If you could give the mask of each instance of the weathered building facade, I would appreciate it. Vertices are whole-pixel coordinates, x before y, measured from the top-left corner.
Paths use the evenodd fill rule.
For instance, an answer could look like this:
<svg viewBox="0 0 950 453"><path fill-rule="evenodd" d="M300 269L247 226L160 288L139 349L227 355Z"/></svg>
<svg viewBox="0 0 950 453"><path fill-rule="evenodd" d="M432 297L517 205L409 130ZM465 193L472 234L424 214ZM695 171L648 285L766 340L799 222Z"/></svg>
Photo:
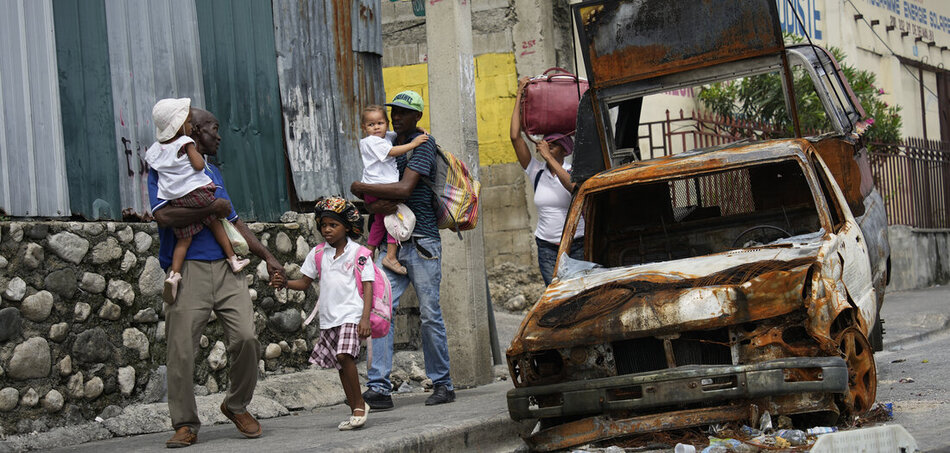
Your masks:
<svg viewBox="0 0 950 453"><path fill-rule="evenodd" d="M357 152L359 107L364 103L384 100L380 64L382 56L378 1L337 2L326 0L223 1L219 0L38 0L2 0L3 10L16 13L3 16L3 40L12 44L0 50L4 129L0 144L0 210L7 215L51 217L81 216L87 219L118 219L126 212L141 214L147 212L147 168L141 156L155 139L150 112L156 100L168 97L190 97L193 105L211 110L219 119L224 147L218 160L239 214L248 219L274 220L297 203L312 201L323 195L344 193L350 182L359 178L360 164Z"/></svg>

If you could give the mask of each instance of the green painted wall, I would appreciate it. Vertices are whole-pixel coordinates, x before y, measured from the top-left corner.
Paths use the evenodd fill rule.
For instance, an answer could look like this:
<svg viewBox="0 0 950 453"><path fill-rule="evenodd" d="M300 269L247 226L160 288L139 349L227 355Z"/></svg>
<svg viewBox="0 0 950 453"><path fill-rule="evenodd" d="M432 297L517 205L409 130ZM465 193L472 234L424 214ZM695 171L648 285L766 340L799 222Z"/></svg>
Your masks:
<svg viewBox="0 0 950 453"><path fill-rule="evenodd" d="M115 144L115 132L104 0L53 0L53 7L63 132L70 204L72 211L90 219L103 217L117 219L121 217L121 206Z"/></svg>
<svg viewBox="0 0 950 453"><path fill-rule="evenodd" d="M220 164L233 203L241 218L269 221L276 220L289 206L287 174L282 136L280 99L278 87L272 8L270 1L241 0L196 0L202 67L207 109L219 118L222 141L217 160Z"/></svg>

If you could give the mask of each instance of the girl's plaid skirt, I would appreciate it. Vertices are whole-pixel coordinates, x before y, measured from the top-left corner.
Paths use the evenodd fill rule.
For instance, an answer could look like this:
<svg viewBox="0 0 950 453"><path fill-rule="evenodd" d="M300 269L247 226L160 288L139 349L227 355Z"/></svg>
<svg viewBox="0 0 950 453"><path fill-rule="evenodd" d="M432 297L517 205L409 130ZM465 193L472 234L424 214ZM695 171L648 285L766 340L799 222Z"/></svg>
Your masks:
<svg viewBox="0 0 950 453"><path fill-rule="evenodd" d="M345 324L331 328L321 330L320 336L310 356L309 362L325 368L329 368L334 367L338 370L343 369L335 357L339 354L347 354L351 356L355 359L359 359L360 349L360 338L358 334L358 324L346 323Z"/></svg>
<svg viewBox="0 0 950 453"><path fill-rule="evenodd" d="M170 200L168 205L180 207L207 207L216 199L214 195L216 188L214 183L197 188L178 199ZM173 228L176 238L182 238L191 237L199 232L208 224L212 221L217 221L216 217L212 215L207 217L200 222L179 228Z"/></svg>

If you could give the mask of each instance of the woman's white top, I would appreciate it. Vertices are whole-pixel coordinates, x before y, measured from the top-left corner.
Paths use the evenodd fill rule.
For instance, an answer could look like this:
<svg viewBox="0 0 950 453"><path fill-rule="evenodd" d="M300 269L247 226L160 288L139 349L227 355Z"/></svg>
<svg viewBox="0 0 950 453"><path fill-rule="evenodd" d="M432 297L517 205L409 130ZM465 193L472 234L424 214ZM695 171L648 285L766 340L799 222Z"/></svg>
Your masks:
<svg viewBox="0 0 950 453"><path fill-rule="evenodd" d="M321 274L319 278L319 294L318 305L320 325L321 329L331 328L347 323L358 324L361 320L364 303L358 292L354 269L358 250L360 245L348 238L344 251L339 257L335 258L336 249L327 243L319 244L310 251L300 270L302 274L312 279L318 279L315 258L316 251L320 248L324 249L321 266ZM375 264L368 258L361 274L363 282L371 282L375 280Z"/></svg>
<svg viewBox="0 0 950 453"><path fill-rule="evenodd" d="M158 197L165 200L171 200L180 198L198 188L212 183L211 178L203 171L194 170L186 153L178 157L179 150L188 143L194 143L194 140L187 136L182 136L172 142L165 144L154 142L145 154L145 162L158 173Z"/></svg>
<svg viewBox="0 0 950 453"><path fill-rule="evenodd" d="M547 168L546 163L532 158L525 170L527 177L528 183L533 185L538 172L542 172L534 194L534 202L536 206L538 215L538 221L535 234L539 239L556 244L560 243L563 228L572 199L572 195L561 183L557 176ZM577 238L584 236L584 223L582 218L573 237ZM571 168L570 164L564 164L564 169L569 172Z"/></svg>
<svg viewBox="0 0 950 453"><path fill-rule="evenodd" d="M359 146L364 168L362 175L361 182L368 184L377 184L394 183L399 181L399 174L395 158L389 155L396 137L396 132L388 131L385 138L378 137L373 135L368 136L360 140Z"/></svg>

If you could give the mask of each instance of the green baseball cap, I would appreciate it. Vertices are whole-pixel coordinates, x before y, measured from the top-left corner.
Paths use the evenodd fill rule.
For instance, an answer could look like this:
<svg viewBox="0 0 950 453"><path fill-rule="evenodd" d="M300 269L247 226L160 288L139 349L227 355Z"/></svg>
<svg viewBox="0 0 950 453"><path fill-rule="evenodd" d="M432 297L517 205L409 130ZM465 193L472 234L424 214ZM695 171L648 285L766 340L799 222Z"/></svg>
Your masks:
<svg viewBox="0 0 950 453"><path fill-rule="evenodd" d="M399 107L420 112L423 112L424 106L424 102L422 96L414 91L409 90L398 93L394 96L393 101L384 105L394 107Z"/></svg>

